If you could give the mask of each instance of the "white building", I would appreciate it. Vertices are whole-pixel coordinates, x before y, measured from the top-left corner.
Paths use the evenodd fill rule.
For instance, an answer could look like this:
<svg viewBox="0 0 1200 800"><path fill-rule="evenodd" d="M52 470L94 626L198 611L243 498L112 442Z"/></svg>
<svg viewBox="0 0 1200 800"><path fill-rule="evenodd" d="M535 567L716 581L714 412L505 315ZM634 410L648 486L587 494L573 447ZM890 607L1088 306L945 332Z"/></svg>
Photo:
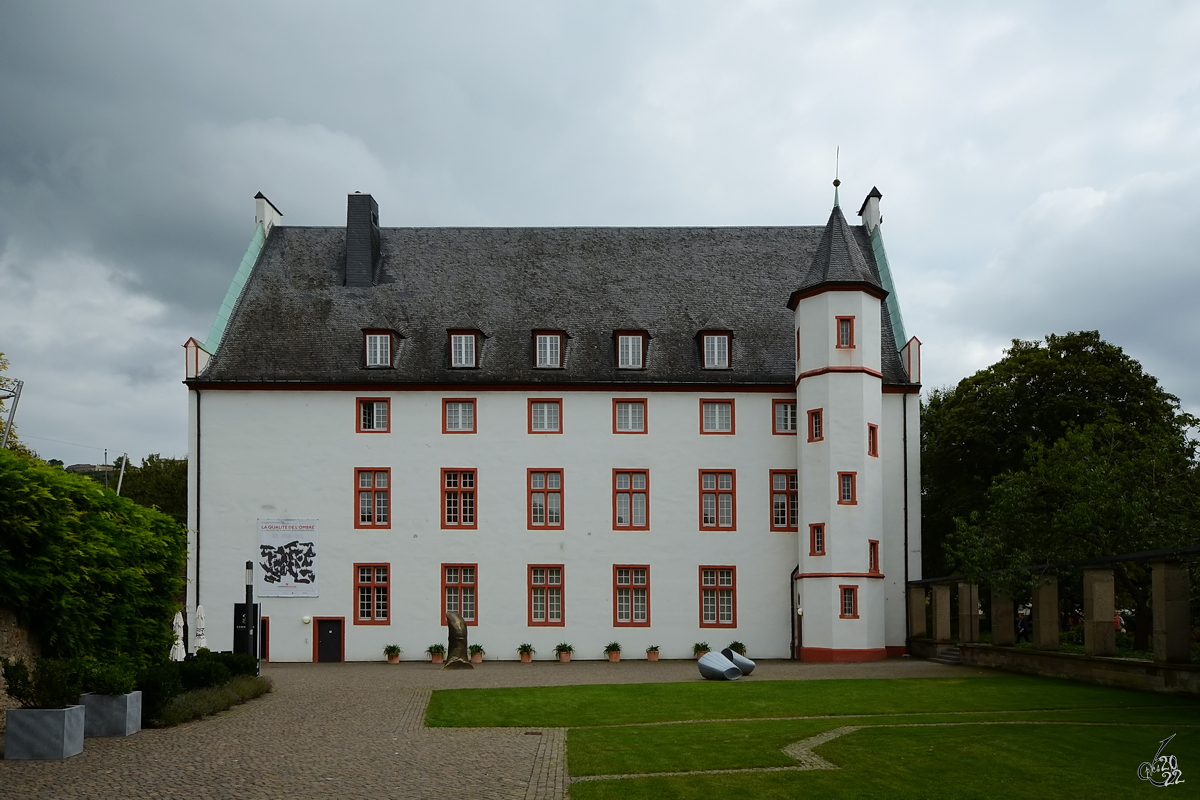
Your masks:
<svg viewBox="0 0 1200 800"><path fill-rule="evenodd" d="M233 604L244 598L244 563L253 559L271 660L381 660L383 645L397 642L411 659L445 638L444 611L460 610L489 657L515 659L518 644L529 642L546 658L560 641L574 644L577 658L599 658L614 639L628 659L657 644L664 659L690 657L694 643L745 642L752 657L837 661L877 659L905 651L905 580L920 578L919 341L906 340L880 234L879 191L872 190L851 227L836 205L825 226L698 228L381 228L371 196L350 195L346 227L288 227L260 193L254 237L206 342L188 341L190 524L189 609L204 604L210 647L232 646Z"/></svg>

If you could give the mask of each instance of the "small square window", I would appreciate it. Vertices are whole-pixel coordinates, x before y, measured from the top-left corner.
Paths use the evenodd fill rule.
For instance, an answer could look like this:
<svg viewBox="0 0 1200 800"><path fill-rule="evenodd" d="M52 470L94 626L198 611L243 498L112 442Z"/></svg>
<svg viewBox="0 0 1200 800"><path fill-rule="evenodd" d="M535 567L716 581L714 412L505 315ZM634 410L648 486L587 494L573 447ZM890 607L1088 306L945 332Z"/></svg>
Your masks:
<svg viewBox="0 0 1200 800"><path fill-rule="evenodd" d="M561 333L536 333L535 338L535 367L543 369L554 369L562 367L562 343L563 337Z"/></svg>
<svg viewBox="0 0 1200 800"><path fill-rule="evenodd" d="M443 433L476 433L475 398L445 398L443 402Z"/></svg>
<svg viewBox="0 0 1200 800"><path fill-rule="evenodd" d="M646 399L629 399L619 398L613 400L613 432L621 434L642 434L647 432L646 417Z"/></svg>
<svg viewBox="0 0 1200 800"><path fill-rule="evenodd" d="M734 400L701 400L701 434L734 434Z"/></svg>
<svg viewBox="0 0 1200 800"><path fill-rule="evenodd" d="M449 336L450 342L450 367L455 368L473 368L477 366L476 352L477 332L451 332Z"/></svg>
<svg viewBox="0 0 1200 800"><path fill-rule="evenodd" d="M357 431L365 433L389 433L390 425L389 400L384 398L358 398Z"/></svg>
<svg viewBox="0 0 1200 800"><path fill-rule="evenodd" d="M773 433L781 435L793 435L797 433L797 403L789 400L773 400L774 422Z"/></svg>
<svg viewBox="0 0 1200 800"><path fill-rule="evenodd" d="M704 360L704 369L729 369L729 347L730 337L728 333L703 334Z"/></svg>
<svg viewBox="0 0 1200 800"><path fill-rule="evenodd" d="M562 433L562 399L530 399L529 404L529 433Z"/></svg>

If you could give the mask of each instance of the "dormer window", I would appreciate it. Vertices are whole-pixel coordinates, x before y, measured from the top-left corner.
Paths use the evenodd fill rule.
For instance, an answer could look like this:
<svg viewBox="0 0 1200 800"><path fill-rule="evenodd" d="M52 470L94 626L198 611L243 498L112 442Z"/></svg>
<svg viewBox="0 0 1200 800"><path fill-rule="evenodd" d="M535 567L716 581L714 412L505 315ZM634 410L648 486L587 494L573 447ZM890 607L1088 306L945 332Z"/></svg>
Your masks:
<svg viewBox="0 0 1200 800"><path fill-rule="evenodd" d="M707 332L702 335L704 365L704 369L728 369L730 365L730 332Z"/></svg>
<svg viewBox="0 0 1200 800"><path fill-rule="evenodd" d="M645 332L637 331L617 332L616 340L617 348L617 365L619 369L644 369L644 353L646 337Z"/></svg>
<svg viewBox="0 0 1200 800"><path fill-rule="evenodd" d="M562 332L540 331L534 333L535 347L535 367L541 369L555 369L562 368L563 336Z"/></svg>
<svg viewBox="0 0 1200 800"><path fill-rule="evenodd" d="M449 331L450 363L451 368L475 368L477 364L477 342L478 332L474 331Z"/></svg>
<svg viewBox="0 0 1200 800"><path fill-rule="evenodd" d="M392 333L388 331L377 331L364 331L364 365L369 368L392 368Z"/></svg>

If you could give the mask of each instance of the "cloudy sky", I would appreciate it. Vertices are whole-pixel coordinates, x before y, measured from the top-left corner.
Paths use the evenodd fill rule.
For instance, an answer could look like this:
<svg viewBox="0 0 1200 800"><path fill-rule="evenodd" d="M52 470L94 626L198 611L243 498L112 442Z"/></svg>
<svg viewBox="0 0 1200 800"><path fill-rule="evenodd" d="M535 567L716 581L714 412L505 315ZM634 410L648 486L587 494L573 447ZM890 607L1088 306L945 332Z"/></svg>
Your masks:
<svg viewBox="0 0 1200 800"><path fill-rule="evenodd" d="M93 463L116 454L186 454L182 342L205 335L253 231L253 195L261 190L283 211L286 225L344 225L346 193L361 190L377 197L383 225L690 225L823 224L831 205L835 147L841 147L842 195L850 212L874 184L883 192L884 233L909 333L925 342L925 386L946 386L998 359L1009 340L1092 328L1139 360L1194 413L1200 413L1200 99L1200 3L874 3L808 2L304 3L0 2L0 348L26 386L17 417L21 437L44 457Z"/></svg>

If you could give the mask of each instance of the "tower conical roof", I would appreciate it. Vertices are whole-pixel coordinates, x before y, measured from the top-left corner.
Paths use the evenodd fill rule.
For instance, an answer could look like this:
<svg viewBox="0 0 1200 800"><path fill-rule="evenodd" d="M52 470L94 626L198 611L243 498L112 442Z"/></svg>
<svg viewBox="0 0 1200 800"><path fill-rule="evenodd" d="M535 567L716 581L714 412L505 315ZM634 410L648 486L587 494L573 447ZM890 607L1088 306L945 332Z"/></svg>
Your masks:
<svg viewBox="0 0 1200 800"><path fill-rule="evenodd" d="M825 285L859 285L871 293L881 297L887 294L859 246L855 233L846 220L839 206L835 204L809 268L792 296L792 306L798 295Z"/></svg>

